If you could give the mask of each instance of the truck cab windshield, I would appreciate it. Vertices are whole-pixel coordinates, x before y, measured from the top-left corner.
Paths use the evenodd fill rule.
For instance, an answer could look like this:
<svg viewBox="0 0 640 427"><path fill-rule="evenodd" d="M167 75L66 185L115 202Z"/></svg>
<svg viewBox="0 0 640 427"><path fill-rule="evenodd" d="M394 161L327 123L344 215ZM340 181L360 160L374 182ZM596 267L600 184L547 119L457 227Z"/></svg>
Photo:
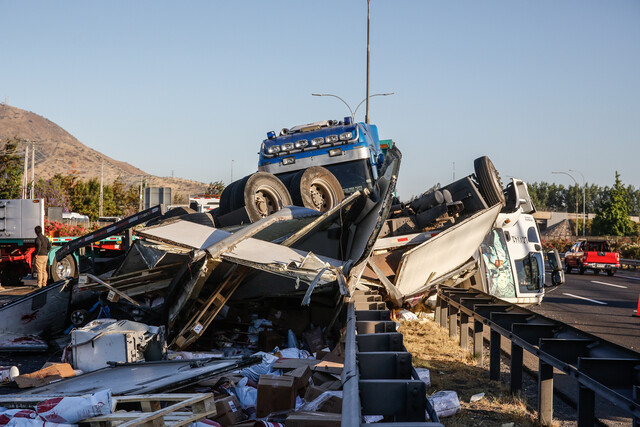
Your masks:
<svg viewBox="0 0 640 427"><path fill-rule="evenodd" d="M515 261L519 287L520 292L529 292L541 290L542 282L543 261L541 254L532 252L522 259L516 260Z"/></svg>

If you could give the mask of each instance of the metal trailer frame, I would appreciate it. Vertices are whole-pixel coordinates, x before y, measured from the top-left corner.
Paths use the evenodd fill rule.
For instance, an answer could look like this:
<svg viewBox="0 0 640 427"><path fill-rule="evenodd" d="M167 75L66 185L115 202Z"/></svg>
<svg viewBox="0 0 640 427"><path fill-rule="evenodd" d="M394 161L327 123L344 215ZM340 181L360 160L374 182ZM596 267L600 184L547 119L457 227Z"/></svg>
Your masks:
<svg viewBox="0 0 640 427"><path fill-rule="evenodd" d="M500 380L500 341L503 336L511 341L511 391L515 393L522 389L523 349L539 358L538 399L538 415L540 423L547 425L553 420L553 368L558 369L578 382L578 426L593 426L595 422L595 393L599 395L625 411L632 417L634 427L640 426L640 354L595 336L479 291L471 289L439 288L436 306L435 319L443 328L448 326L450 337L455 338L460 324L459 344L464 348L468 348L470 330L473 337L473 351L480 365L483 359L483 335L485 326L490 327L490 380Z"/></svg>

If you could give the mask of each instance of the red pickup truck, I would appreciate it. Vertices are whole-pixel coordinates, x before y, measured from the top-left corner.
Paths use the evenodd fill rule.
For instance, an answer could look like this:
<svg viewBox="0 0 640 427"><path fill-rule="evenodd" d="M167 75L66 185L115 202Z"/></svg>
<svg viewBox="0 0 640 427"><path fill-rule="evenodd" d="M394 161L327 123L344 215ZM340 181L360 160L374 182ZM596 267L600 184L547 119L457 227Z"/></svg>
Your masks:
<svg viewBox="0 0 640 427"><path fill-rule="evenodd" d="M584 273L586 269L592 269L598 275L601 270L605 270L609 276L613 276L620 266L619 253L611 251L608 241L581 240L576 242L565 255L565 269L566 273L570 273L573 268L577 268L580 274Z"/></svg>

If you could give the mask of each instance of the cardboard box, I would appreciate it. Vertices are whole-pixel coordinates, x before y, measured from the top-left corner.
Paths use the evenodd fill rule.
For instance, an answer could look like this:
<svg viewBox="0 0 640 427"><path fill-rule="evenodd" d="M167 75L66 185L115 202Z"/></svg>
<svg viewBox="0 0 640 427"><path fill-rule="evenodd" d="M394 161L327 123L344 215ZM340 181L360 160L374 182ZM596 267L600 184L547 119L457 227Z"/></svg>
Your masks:
<svg viewBox="0 0 640 427"><path fill-rule="evenodd" d="M214 420L224 426L230 426L244 420L244 416L239 402L235 396L229 396L215 400L217 414Z"/></svg>
<svg viewBox="0 0 640 427"><path fill-rule="evenodd" d="M294 377L294 387L297 395L301 397L305 395L306 390L309 385L311 376L311 370L309 366L302 366L295 369L284 374L285 375Z"/></svg>
<svg viewBox="0 0 640 427"><path fill-rule="evenodd" d="M295 378L291 376L287 376L261 375L258 383L257 402L257 417L261 418L266 416L272 412L293 409L295 408L295 385L294 387Z"/></svg>
<svg viewBox="0 0 640 427"><path fill-rule="evenodd" d="M259 350L267 352L271 352L275 347L280 347L283 341L283 337L279 334L274 331L265 330L258 333L258 346Z"/></svg>
<svg viewBox="0 0 640 427"><path fill-rule="evenodd" d="M316 412L298 412L289 415L286 420L285 425L288 427L335 427L341 425L341 414L337 414Z"/></svg>
<svg viewBox="0 0 640 427"><path fill-rule="evenodd" d="M32 373L20 375L14 379L19 388L23 388L38 387L60 379L75 376L75 372L69 363L57 363L56 364L52 364Z"/></svg>
<svg viewBox="0 0 640 427"><path fill-rule="evenodd" d="M322 331L320 327L313 328L315 329L307 331L302 334L304 340L308 347L310 352L314 353L320 350L325 347L324 339L322 335Z"/></svg>

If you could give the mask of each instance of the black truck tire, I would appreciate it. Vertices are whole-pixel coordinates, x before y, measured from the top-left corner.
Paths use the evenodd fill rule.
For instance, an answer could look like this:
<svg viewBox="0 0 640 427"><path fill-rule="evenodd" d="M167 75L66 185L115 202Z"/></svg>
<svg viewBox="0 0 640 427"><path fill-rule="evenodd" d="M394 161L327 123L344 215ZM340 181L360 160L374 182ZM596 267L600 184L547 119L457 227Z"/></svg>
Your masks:
<svg viewBox="0 0 640 427"><path fill-rule="evenodd" d="M50 267L50 276L54 282L67 279L78 277L77 265L73 256L69 254L59 261L54 258Z"/></svg>
<svg viewBox="0 0 640 427"><path fill-rule="evenodd" d="M219 216L230 212L234 210L233 203L233 193L234 189L237 185L238 181L235 181L225 187L220 197L219 210Z"/></svg>
<svg viewBox="0 0 640 427"><path fill-rule="evenodd" d="M287 186L292 198L293 204L297 206L302 206L322 212L325 212L337 206L344 198L344 193L339 181L330 171L323 167L313 166L299 172L292 177Z"/></svg>
<svg viewBox="0 0 640 427"><path fill-rule="evenodd" d="M475 174L478 181L480 194L485 198L488 205L491 206L498 204L502 206L506 206L506 201L500 177L492 162L487 156L483 156L474 160L474 166Z"/></svg>
<svg viewBox="0 0 640 427"><path fill-rule="evenodd" d="M234 200L237 201L238 196L242 195L242 202L233 209L245 206L249 219L254 222L276 212L286 206L292 205L292 200L288 190L285 186L275 175L265 172L256 172L240 181L233 190L234 196Z"/></svg>

